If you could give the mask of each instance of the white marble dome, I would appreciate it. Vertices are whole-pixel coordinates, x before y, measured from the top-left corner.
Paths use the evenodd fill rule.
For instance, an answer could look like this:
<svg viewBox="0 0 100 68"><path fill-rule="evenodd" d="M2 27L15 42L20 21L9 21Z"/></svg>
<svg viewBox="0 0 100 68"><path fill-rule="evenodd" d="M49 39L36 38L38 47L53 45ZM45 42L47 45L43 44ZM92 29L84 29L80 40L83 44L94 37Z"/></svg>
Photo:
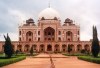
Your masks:
<svg viewBox="0 0 100 68"><path fill-rule="evenodd" d="M41 12L40 13L38 17L40 21L42 18L47 19L52 19L57 18L59 20L60 19L60 15L59 14L55 9L51 8L47 8L45 9Z"/></svg>

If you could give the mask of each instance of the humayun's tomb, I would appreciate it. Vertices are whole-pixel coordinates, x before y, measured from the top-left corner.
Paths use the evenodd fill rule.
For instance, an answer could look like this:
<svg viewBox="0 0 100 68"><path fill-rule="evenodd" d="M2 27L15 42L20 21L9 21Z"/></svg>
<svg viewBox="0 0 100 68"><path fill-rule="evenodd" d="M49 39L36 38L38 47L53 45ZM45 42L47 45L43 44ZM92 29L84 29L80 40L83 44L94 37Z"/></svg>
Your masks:
<svg viewBox="0 0 100 68"><path fill-rule="evenodd" d="M26 19L26 23L18 27L19 29L19 41L12 41L13 47L15 51L18 50L22 52L27 52L25 53L29 52L31 47L33 46L34 51L37 52L66 52L68 51L68 47L69 45L72 51L70 52L79 52L83 49L86 50L91 51L91 43L92 45L91 41L81 41L80 38L80 26L73 23L73 20L69 19L70 18L65 19L65 21L62 26L61 23L61 21L59 13L54 9L52 8L47 8L45 9L41 12L40 13L38 17L38 22L37 26L32 18L31 18L27 20ZM4 41L0 41L0 52L3 52L4 48L3 50Z"/></svg>

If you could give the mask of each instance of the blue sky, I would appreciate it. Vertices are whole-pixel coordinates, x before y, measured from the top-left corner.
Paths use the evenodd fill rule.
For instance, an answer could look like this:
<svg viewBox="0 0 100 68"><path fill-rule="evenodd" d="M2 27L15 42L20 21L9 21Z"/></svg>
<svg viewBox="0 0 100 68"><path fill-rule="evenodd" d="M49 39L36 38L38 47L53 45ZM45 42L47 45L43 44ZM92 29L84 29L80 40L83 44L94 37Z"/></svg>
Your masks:
<svg viewBox="0 0 100 68"><path fill-rule="evenodd" d="M79 25L80 25L81 37L80 35L82 41L83 40L90 40L92 37L92 26L95 25L97 26L98 32L98 36L100 39L100 26L99 28L100 24L100 0L50 0L51 4L51 7L58 11L60 15L62 24L63 24L64 20L67 18L69 18L73 20ZM20 24L24 23L25 20L29 18L33 18L35 21L36 24L38 19L38 14L44 9L48 7L49 0L0 0L0 40L4 40L3 35L4 34L9 33L10 36L12 40L16 41L17 39L18 41L18 24Z"/></svg>

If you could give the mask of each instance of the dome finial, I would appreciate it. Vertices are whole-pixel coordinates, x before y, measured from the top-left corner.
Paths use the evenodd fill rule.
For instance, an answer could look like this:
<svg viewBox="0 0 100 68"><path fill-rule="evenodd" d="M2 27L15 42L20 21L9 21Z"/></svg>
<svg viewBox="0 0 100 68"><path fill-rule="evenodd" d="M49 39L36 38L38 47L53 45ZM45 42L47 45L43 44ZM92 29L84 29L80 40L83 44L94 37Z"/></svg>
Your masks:
<svg viewBox="0 0 100 68"><path fill-rule="evenodd" d="M51 7L50 0L49 1L48 7L50 8Z"/></svg>

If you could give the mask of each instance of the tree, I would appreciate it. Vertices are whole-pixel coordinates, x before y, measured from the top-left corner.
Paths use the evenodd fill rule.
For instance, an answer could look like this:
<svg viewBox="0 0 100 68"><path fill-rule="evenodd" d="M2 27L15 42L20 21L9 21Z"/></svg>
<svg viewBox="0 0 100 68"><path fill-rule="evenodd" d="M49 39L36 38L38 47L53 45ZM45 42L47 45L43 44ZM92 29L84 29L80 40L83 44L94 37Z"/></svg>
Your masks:
<svg viewBox="0 0 100 68"><path fill-rule="evenodd" d="M30 50L30 53L32 56L34 51L33 50L33 45Z"/></svg>
<svg viewBox="0 0 100 68"><path fill-rule="evenodd" d="M4 34L5 41L4 48L4 52L7 58L11 58L11 56L12 56L14 52L13 47L11 43L10 37L9 37L7 33L7 38Z"/></svg>
<svg viewBox="0 0 100 68"><path fill-rule="evenodd" d="M100 50L98 37L97 36L97 31L96 26L94 27L93 25L93 35L92 48L92 54L94 57L98 57L99 51Z"/></svg>

